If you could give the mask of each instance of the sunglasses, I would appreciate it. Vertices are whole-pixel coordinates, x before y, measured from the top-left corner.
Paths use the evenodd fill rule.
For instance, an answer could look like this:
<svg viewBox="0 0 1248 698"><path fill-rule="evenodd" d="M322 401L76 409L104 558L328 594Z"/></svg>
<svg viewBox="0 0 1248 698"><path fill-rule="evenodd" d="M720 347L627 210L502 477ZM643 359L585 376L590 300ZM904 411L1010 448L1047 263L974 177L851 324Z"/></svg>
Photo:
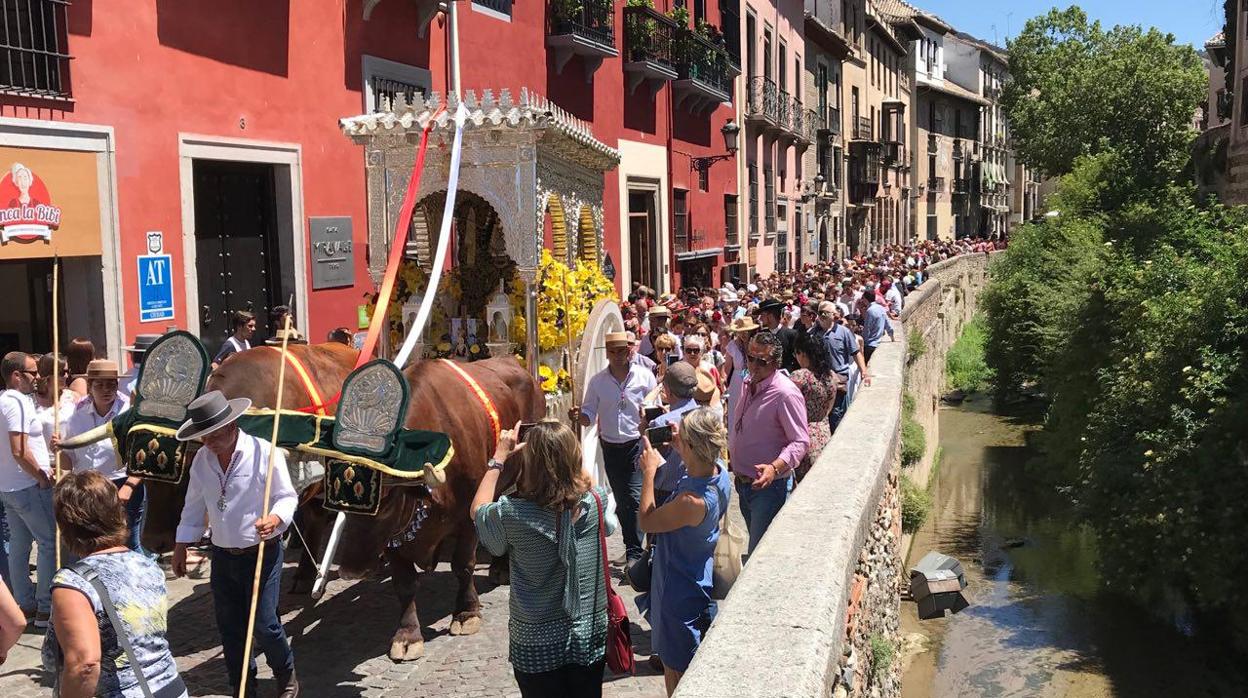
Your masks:
<svg viewBox="0 0 1248 698"><path fill-rule="evenodd" d="M693 346L695 347L684 347L685 353L692 353L697 354L702 352L702 349L699 347Z"/></svg>
<svg viewBox="0 0 1248 698"><path fill-rule="evenodd" d="M773 363L773 360L769 357L766 358L749 355L751 356L747 356L747 363L751 365L767 366Z"/></svg>

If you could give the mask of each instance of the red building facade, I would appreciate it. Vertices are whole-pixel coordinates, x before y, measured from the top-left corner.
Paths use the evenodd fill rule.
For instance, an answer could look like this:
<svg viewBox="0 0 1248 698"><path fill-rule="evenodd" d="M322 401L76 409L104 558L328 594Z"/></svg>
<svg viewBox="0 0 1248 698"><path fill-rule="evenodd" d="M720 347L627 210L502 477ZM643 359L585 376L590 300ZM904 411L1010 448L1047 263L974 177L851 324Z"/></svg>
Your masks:
<svg viewBox="0 0 1248 698"><path fill-rule="evenodd" d="M228 311L251 308L267 332L265 310L294 298L296 324L317 342L336 326L356 327L359 306L374 286L367 272L367 219L363 153L339 131L338 119L376 109L390 96L447 89L449 64L445 20L430 0L348 0L331 3L222 1L206 5L161 0L116 11L99 3L3 2L10 24L30 29L9 39L9 68L0 71L0 191L11 192L11 221L41 202L60 219L42 235L18 235L22 226L0 226L0 289L11 301L0 315L0 348L49 348L51 258L62 257L62 329L91 338L114 357L133 336L176 326L196 331L212 346L228 335ZM714 31L694 27L736 21L731 9L690 7L683 27L658 12L600 0L512 5L506 0L460 3L459 52L463 89L529 88L590 124L596 138L621 150L621 167L605 176L603 247L622 291L637 283L663 288L717 282L735 221L737 183L733 164L704 161L703 177L695 159L726 154L722 129L732 118L734 61Z"/></svg>

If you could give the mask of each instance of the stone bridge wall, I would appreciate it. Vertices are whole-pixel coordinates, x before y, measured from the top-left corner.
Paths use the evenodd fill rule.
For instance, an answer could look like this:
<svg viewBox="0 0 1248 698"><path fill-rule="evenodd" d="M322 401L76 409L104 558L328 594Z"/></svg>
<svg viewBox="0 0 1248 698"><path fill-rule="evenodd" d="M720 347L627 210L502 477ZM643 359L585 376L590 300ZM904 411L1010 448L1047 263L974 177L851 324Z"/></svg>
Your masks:
<svg viewBox="0 0 1248 698"><path fill-rule="evenodd" d="M869 696L888 698L901 694L896 662L873 661L871 640L896 647L903 559L897 486L900 469L900 433L903 392L910 390L918 401L916 416L928 429L928 454L914 470L928 472L937 440L935 413L943 379L944 355L971 314L986 273L987 255L972 255L931 266L931 281L909 296L895 342L884 342L871 359L873 386L859 392L832 440L773 523L735 585L676 692L677 698ZM925 352L907 366L907 337L912 329L924 338Z"/></svg>

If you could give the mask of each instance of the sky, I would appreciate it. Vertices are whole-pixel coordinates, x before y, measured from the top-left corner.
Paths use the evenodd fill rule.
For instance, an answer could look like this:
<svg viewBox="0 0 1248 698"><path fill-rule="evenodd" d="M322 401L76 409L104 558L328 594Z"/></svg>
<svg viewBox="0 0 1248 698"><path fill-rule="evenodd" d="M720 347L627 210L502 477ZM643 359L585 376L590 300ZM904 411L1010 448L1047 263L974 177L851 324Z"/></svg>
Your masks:
<svg viewBox="0 0 1248 698"><path fill-rule="evenodd" d="M1072 4L1079 4L1091 18L1098 19L1107 27L1119 24L1136 24L1152 26L1175 35L1178 42L1190 44L1200 50L1208 38L1220 30L1223 22L1223 0L908 0L912 5L937 15L959 30L967 32L981 39L1004 46L1006 37L1019 33L1028 18L1044 13L1053 6L1064 8Z"/></svg>

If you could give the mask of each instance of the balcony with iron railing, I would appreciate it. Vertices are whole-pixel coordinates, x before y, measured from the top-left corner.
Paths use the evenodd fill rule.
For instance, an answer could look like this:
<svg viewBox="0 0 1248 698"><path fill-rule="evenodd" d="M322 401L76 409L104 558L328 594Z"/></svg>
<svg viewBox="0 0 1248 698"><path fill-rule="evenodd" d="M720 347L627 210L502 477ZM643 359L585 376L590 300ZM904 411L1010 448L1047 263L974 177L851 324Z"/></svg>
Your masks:
<svg viewBox="0 0 1248 698"><path fill-rule="evenodd" d="M852 139L859 141L873 141L873 124L871 118L866 116L859 116L851 123L853 130Z"/></svg>
<svg viewBox="0 0 1248 698"><path fill-rule="evenodd" d="M904 165L906 157L904 144L899 142L887 140L883 142L883 160L886 165L894 167Z"/></svg>
<svg viewBox="0 0 1248 698"><path fill-rule="evenodd" d="M820 120L819 135L839 135L841 131L841 117L840 110L835 107L826 105L821 108L822 116Z"/></svg>
<svg viewBox="0 0 1248 698"><path fill-rule="evenodd" d="M749 81L747 88L747 95L745 117L747 123L755 123L765 127L775 123L777 111L777 92L775 83L769 78L762 76L754 76Z"/></svg>
<svg viewBox="0 0 1248 698"><path fill-rule="evenodd" d="M952 156L954 161L960 161L964 159L965 153L961 139L954 139L952 149Z"/></svg>
<svg viewBox="0 0 1248 698"><path fill-rule="evenodd" d="M936 133L928 134L927 151L928 155L934 155L939 154L939 137Z"/></svg>
<svg viewBox="0 0 1248 698"><path fill-rule="evenodd" d="M813 109L806 109L802 111L801 129L797 132L798 143L808 145L816 141L820 133L826 132L823 122L822 116L823 112Z"/></svg>
<svg viewBox="0 0 1248 698"><path fill-rule="evenodd" d="M696 252L704 248L707 236L706 231L701 229L692 229L694 230L676 231L674 237L674 245L676 254L687 254L692 252Z"/></svg>
<svg viewBox="0 0 1248 698"><path fill-rule="evenodd" d="M652 96L665 82L678 78L675 56L676 35L680 28L677 22L650 7L640 6L628 6L623 9L625 29L625 52L623 68L626 73L630 95L643 82L648 83Z"/></svg>
<svg viewBox="0 0 1248 698"><path fill-rule="evenodd" d="M547 45L554 50L556 73L561 74L568 62L575 56L581 56L584 66L586 82L590 82L595 72L605 58L619 56L615 47L614 16L614 6L612 0L554 0L550 5Z"/></svg>
<svg viewBox="0 0 1248 698"><path fill-rule="evenodd" d="M945 191L945 185L946 181L943 176L930 176L928 180L927 186L929 193L941 193Z"/></svg>
<svg viewBox="0 0 1248 698"><path fill-rule="evenodd" d="M698 33L684 28L679 28L675 41L678 78L673 84L677 107L682 105L694 112L710 112L722 104L731 102L732 88L732 79L726 51Z"/></svg>
<svg viewBox="0 0 1248 698"><path fill-rule="evenodd" d="M780 133L785 133L790 131L791 127L791 98L787 91L780 89L777 94L777 110L776 127Z"/></svg>
<svg viewBox="0 0 1248 698"><path fill-rule="evenodd" d="M970 189L970 181L966 178L954 178L952 185L952 194L957 195L965 195L969 193Z"/></svg>

